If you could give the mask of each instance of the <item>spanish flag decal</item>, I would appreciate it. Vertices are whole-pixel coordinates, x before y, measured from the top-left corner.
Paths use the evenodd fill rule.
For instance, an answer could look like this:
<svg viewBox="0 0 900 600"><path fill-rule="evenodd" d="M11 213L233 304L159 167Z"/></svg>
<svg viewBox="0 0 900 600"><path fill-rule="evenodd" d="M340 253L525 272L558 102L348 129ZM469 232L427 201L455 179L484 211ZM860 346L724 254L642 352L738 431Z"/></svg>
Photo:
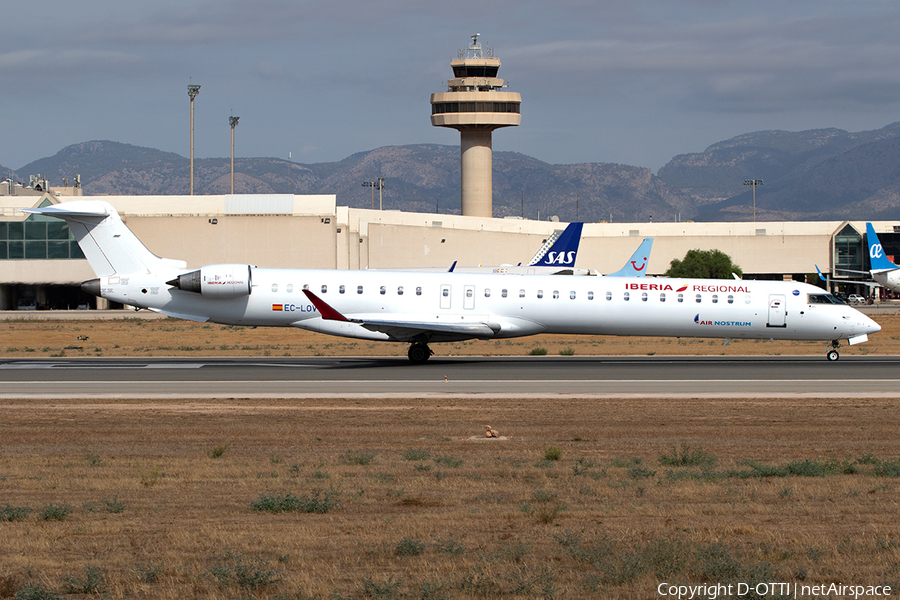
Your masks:
<svg viewBox="0 0 900 600"><path fill-rule="evenodd" d="M273 304L272 307L272 311L283 311L283 304Z"/></svg>

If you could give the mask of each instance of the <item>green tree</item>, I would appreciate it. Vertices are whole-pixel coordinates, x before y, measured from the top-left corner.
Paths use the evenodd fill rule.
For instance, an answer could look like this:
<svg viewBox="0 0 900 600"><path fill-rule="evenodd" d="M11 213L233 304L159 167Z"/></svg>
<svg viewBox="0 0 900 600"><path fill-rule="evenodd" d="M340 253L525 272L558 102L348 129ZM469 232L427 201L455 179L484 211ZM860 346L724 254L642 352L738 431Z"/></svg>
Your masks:
<svg viewBox="0 0 900 600"><path fill-rule="evenodd" d="M668 277L722 279L732 279L732 272L741 278L743 270L737 265L733 264L730 257L719 250L705 250L693 249L688 251L683 260L673 259L669 268L664 275Z"/></svg>

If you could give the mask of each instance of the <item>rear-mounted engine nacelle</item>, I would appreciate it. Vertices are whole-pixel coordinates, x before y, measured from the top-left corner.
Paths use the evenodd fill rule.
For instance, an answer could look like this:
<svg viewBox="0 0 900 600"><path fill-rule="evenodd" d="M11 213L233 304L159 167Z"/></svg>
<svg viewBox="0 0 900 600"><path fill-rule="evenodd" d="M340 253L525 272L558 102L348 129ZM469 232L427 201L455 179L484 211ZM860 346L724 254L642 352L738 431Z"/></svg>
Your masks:
<svg viewBox="0 0 900 600"><path fill-rule="evenodd" d="M228 298L244 296L251 294L251 266L246 264L223 264L205 266L198 270L181 275L166 283L183 291L198 293L206 297Z"/></svg>

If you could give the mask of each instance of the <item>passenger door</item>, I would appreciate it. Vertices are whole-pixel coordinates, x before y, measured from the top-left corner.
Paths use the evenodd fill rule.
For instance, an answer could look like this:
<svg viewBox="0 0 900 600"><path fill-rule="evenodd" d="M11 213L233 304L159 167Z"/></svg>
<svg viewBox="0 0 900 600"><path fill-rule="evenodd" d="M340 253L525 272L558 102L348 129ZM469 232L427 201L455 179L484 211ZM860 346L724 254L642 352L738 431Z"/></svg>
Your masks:
<svg viewBox="0 0 900 600"><path fill-rule="evenodd" d="M786 313L785 302L785 295L780 295L772 294L769 298L768 318L767 327L786 327L785 317Z"/></svg>

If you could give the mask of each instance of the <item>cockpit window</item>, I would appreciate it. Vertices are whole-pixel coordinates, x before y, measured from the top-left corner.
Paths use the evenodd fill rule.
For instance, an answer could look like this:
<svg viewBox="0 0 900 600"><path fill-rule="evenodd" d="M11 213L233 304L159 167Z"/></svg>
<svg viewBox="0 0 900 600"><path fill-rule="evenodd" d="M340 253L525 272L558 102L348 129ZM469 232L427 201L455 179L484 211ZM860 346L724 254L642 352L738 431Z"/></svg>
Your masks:
<svg viewBox="0 0 900 600"><path fill-rule="evenodd" d="M823 293L821 294L808 294L808 304L845 304L841 300L832 294Z"/></svg>

